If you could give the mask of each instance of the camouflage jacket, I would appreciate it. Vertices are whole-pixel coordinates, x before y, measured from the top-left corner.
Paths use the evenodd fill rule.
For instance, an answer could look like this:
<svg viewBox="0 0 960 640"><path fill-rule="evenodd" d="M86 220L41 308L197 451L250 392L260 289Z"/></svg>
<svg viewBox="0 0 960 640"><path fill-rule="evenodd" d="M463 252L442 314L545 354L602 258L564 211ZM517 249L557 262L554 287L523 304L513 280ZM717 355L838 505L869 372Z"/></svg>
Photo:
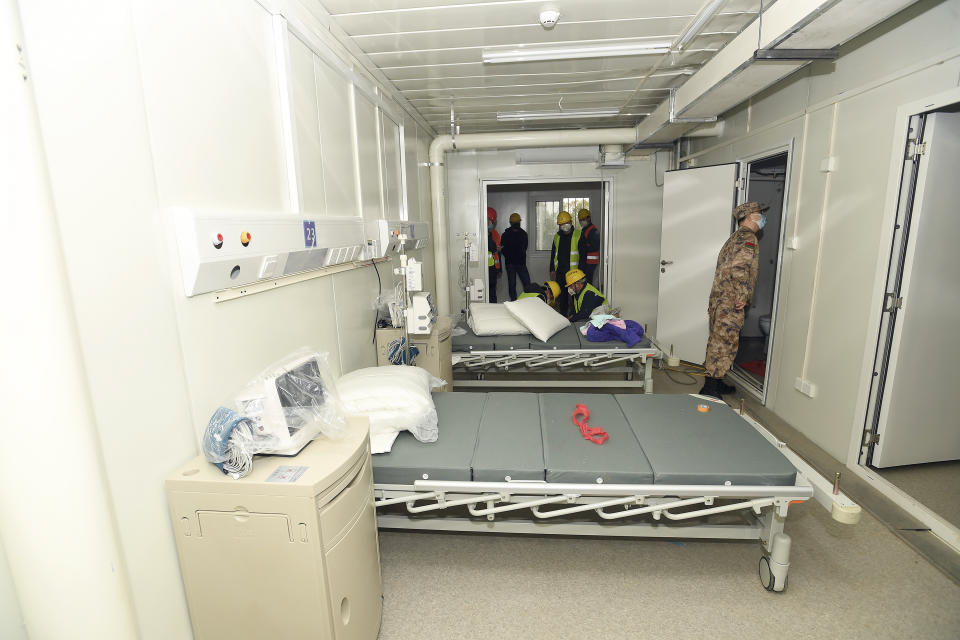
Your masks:
<svg viewBox="0 0 960 640"><path fill-rule="evenodd" d="M719 253L715 275L710 297L710 306L721 300L732 302L741 300L748 304L752 297L757 278L759 253L758 240L754 232L741 226L725 243Z"/></svg>

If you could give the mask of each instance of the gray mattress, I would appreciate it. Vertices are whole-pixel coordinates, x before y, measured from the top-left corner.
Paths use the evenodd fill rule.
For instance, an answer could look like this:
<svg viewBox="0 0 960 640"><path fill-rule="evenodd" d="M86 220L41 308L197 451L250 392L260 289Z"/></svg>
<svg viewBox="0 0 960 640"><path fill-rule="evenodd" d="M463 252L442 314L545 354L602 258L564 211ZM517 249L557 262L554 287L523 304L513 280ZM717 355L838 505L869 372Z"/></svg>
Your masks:
<svg viewBox="0 0 960 640"><path fill-rule="evenodd" d="M450 392L434 394L439 418L439 437L437 443L422 444L405 432L399 436L390 453L373 456L376 483L409 485L420 479L490 481L519 480L578 483L677 484L793 486L796 472L791 463L727 405L712 402L708 413L697 412L698 399L684 395L482 393ZM584 403L591 410L590 425L603 427L611 436L602 446L585 440L570 417L577 403Z"/></svg>
<svg viewBox="0 0 960 640"><path fill-rule="evenodd" d="M461 322L457 326L465 330L465 334L452 336L452 351L457 352L486 351L535 350L584 349L628 349L626 344L617 340L602 342L590 342L579 332L578 325L572 325L560 331L544 343L531 334L504 336L477 336L466 323ZM651 341L645 336L633 349L651 349Z"/></svg>

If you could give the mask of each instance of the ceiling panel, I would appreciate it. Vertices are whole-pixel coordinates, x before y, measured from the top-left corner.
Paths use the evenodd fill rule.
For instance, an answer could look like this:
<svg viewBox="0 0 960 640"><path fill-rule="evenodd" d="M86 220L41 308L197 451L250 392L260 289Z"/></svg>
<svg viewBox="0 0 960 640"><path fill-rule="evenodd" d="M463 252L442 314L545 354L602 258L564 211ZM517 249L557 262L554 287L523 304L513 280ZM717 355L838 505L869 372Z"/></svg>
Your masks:
<svg viewBox="0 0 960 640"><path fill-rule="evenodd" d="M335 16L337 23L352 36L381 33L394 33L433 29L457 29L466 27L538 24L538 16L543 5L552 3L562 13L559 24L635 18L649 18L658 19L668 16L692 18L703 4L703 0L673 0L666 2L659 0L563 0L551 3L503 2L476 2L467 4L405 9L406 10L344 13ZM363 0L352 3L358 8L369 4Z"/></svg>
<svg viewBox="0 0 960 640"><path fill-rule="evenodd" d="M545 5L543 0L316 0L343 32L439 132L449 129L449 111L452 103L462 132L523 128L560 128L620 126L637 122L643 115L631 115L616 118L505 123L496 121L497 110L549 110L593 107L616 107L629 114L647 113L665 100L671 87L678 87L755 18L761 0L727 0L720 11L682 51L655 55L484 65L481 59L483 48L571 44L617 44L659 41L674 42L705 4L706 0L556 0L547 3L562 13L556 28L545 30L538 23L538 14ZM764 0L765 8L774 0Z"/></svg>

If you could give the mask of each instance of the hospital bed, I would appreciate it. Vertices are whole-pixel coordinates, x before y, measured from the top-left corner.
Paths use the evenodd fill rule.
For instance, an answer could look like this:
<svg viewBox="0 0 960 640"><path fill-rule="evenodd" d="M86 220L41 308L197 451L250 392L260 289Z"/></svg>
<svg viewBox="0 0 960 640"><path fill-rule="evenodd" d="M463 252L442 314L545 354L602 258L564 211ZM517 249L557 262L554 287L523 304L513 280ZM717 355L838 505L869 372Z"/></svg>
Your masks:
<svg viewBox="0 0 960 640"><path fill-rule="evenodd" d="M755 422L738 415L726 405L703 397L686 395L483 393L452 392L435 394L441 434L435 443L420 443L404 431L390 453L373 456L376 506L380 528L517 533L682 538L760 539L766 551L760 558L761 579L766 589L780 591L786 584L790 545L784 526L790 505L815 497L842 521L852 522L859 518L859 507L840 493L834 495L826 481ZM610 437L601 446L585 440L570 416L579 402L590 410L589 425L602 427Z"/></svg>
<svg viewBox="0 0 960 640"><path fill-rule="evenodd" d="M580 333L576 325L570 325L544 342L531 335L477 336L468 325L460 323L452 339L452 359L455 373L467 373L469 377L454 378L454 387L505 386L505 381L486 377L490 373L506 374L524 373L524 379L507 381L508 386L545 387L639 387L651 394L653 386L652 373L653 360L662 357L662 351L646 337L632 348L620 341L592 342ZM583 374L591 374L596 372L623 374L621 379L584 379ZM529 374L542 372L556 375L549 378L531 378Z"/></svg>

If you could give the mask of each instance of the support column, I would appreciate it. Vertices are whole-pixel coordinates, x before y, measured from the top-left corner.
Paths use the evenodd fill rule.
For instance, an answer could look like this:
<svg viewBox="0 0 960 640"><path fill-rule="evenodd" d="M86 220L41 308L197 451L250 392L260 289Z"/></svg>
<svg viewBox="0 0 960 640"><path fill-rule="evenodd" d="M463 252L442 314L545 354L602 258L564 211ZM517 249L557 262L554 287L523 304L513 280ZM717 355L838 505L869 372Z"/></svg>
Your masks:
<svg viewBox="0 0 960 640"><path fill-rule="evenodd" d="M3 241L4 301L0 321L0 412L0 531L27 630L32 639L90 637L127 640L138 636L126 573L121 557L86 381L29 72L29 51L18 52L24 43L17 1L0 0L0 155L0 237Z"/></svg>

